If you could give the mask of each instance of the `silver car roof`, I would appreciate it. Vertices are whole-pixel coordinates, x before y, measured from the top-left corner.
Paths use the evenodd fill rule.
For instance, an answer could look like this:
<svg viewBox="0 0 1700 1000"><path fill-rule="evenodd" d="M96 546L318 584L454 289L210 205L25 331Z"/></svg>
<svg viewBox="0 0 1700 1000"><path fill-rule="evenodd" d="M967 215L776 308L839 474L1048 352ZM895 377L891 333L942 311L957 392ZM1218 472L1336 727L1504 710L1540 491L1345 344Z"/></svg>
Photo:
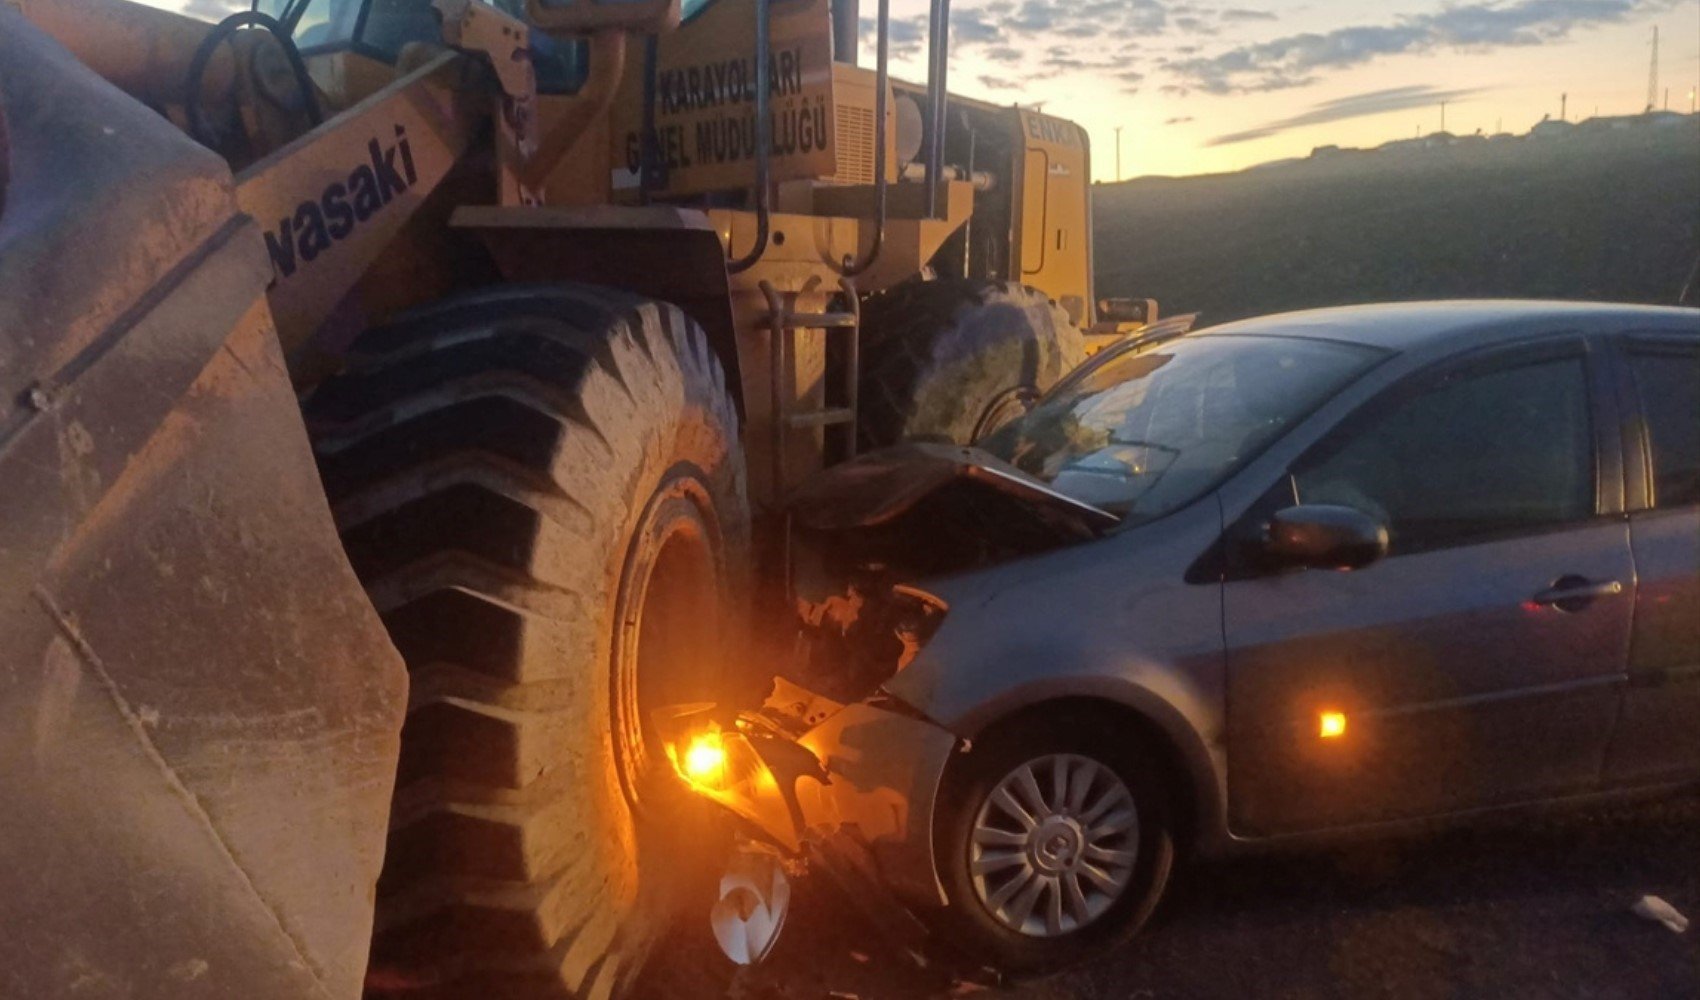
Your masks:
<svg viewBox="0 0 1700 1000"><path fill-rule="evenodd" d="M1700 334L1700 310L1678 307L1526 300L1458 300L1350 306L1292 312L1242 320L1197 331L1193 336L1226 334L1312 337L1359 344L1397 352L1443 348L1457 339L1480 344L1527 335L1540 329L1617 328L1628 330L1682 331Z"/></svg>

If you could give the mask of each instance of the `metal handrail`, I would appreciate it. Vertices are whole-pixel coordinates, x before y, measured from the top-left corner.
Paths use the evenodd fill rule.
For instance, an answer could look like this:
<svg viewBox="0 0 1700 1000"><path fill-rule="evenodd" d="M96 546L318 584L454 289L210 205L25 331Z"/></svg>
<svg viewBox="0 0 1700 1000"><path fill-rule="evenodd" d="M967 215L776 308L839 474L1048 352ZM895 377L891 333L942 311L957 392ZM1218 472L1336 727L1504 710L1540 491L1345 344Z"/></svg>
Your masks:
<svg viewBox="0 0 1700 1000"><path fill-rule="evenodd" d="M875 102L876 138L874 157L875 191L875 228L871 247L865 259L856 262L850 255L846 255L842 272L845 277L855 277L868 271L877 260L883 247L888 213L887 146L889 138L888 111L889 67L889 0L879 0L877 19L876 96Z"/></svg>
<svg viewBox="0 0 1700 1000"><path fill-rule="evenodd" d="M640 125L642 137L639 150L638 190L639 204L648 205L654 186L654 172L659 151L656 126L657 78L659 63L659 35L652 35L647 39L645 51L643 104L642 119Z"/></svg>
<svg viewBox="0 0 1700 1000"><path fill-rule="evenodd" d="M770 30L770 0L755 0L756 22L755 40L756 54L755 79L756 93L756 147L757 231L755 244L748 253L728 263L728 272L736 275L754 266L767 251L771 233L771 158L770 67L771 53Z"/></svg>

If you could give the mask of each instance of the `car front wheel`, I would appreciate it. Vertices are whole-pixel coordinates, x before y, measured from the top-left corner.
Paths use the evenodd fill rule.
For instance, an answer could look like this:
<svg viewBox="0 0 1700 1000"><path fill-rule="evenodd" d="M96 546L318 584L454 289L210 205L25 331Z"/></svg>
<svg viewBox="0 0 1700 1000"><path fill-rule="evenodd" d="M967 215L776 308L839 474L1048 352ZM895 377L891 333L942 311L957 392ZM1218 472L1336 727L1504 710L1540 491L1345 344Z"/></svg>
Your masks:
<svg viewBox="0 0 1700 1000"><path fill-rule="evenodd" d="M1133 936L1151 914L1167 882L1175 854L1167 789L1155 758L1124 733L1091 732L1089 726L1038 730L1027 726L1003 733L968 756L948 798L940 833L939 858L949 900L945 915L949 936L974 957L1013 972L1045 972L1077 962Z"/></svg>

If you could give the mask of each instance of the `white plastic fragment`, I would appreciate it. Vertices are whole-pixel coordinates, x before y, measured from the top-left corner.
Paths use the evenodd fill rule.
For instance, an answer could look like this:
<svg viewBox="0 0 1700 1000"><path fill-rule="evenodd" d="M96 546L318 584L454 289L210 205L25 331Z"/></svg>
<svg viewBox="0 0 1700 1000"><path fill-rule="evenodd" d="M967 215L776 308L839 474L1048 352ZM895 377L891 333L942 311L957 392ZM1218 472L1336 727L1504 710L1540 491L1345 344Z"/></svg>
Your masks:
<svg viewBox="0 0 1700 1000"><path fill-rule="evenodd" d="M1632 906L1632 912L1645 919L1660 923L1676 934L1684 933L1689 925L1688 918L1666 901L1659 897L1651 895L1644 895Z"/></svg>
<svg viewBox="0 0 1700 1000"><path fill-rule="evenodd" d="M777 857L760 850L745 850L735 853L721 882L719 899L711 909L710 920L714 935L724 954L738 965L756 965L767 957L782 932L789 910L790 886Z"/></svg>

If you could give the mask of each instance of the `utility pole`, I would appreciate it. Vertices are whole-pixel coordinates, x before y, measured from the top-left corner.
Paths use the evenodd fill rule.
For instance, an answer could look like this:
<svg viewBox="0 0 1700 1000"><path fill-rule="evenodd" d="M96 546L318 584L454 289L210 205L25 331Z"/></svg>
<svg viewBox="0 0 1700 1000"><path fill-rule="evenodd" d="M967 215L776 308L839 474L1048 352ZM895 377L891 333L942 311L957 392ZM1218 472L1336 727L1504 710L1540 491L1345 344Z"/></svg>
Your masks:
<svg viewBox="0 0 1700 1000"><path fill-rule="evenodd" d="M1121 154L1122 150L1121 135L1124 126L1116 126L1114 129L1115 133L1116 159L1116 180L1118 183L1122 181L1122 163Z"/></svg>
<svg viewBox="0 0 1700 1000"><path fill-rule="evenodd" d="M1561 121L1567 121L1567 104L1568 94L1564 92L1561 96Z"/></svg>
<svg viewBox="0 0 1700 1000"><path fill-rule="evenodd" d="M1659 28L1654 25L1651 46L1651 55L1646 106L1643 112L1650 113L1656 109L1657 105L1659 78L1658 56L1659 52Z"/></svg>

